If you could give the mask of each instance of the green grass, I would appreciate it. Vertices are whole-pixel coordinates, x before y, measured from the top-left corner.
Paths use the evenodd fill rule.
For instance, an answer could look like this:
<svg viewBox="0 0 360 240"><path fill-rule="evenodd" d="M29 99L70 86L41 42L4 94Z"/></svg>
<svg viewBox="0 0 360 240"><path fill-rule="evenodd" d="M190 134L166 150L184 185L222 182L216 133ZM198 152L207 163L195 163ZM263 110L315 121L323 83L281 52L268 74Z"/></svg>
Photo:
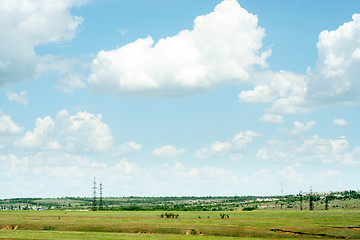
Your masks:
<svg viewBox="0 0 360 240"><path fill-rule="evenodd" d="M162 212L147 211L139 212L111 212L49 211L0 211L0 229L9 225L19 226L18 230L0 230L0 239L232 239L236 238L251 239L299 239L312 239L320 237L324 239L339 238L360 239L360 224L360 210L336 210L334 211L274 211L228 212L230 219L220 219L220 212L175 212L179 214L179 219L168 219L159 217Z"/></svg>

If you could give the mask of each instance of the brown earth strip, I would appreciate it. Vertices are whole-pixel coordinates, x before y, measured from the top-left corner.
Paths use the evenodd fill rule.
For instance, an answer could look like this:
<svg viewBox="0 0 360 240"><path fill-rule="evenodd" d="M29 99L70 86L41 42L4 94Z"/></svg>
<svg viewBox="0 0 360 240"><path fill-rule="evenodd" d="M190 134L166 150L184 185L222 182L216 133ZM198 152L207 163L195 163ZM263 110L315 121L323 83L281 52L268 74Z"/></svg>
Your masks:
<svg viewBox="0 0 360 240"><path fill-rule="evenodd" d="M351 239L350 237L336 236L325 234L319 234L307 233L295 231L284 230L280 229L270 229L270 231L281 233L288 234L298 235L302 235L318 237L325 237L339 239Z"/></svg>

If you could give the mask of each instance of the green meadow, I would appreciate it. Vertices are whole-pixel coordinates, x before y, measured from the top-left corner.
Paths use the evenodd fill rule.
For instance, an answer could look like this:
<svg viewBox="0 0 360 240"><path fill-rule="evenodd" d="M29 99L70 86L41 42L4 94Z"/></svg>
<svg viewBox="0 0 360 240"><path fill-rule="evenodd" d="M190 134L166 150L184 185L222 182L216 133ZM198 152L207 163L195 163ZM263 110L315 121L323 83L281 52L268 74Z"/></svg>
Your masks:
<svg viewBox="0 0 360 240"><path fill-rule="evenodd" d="M312 239L316 238L327 239L360 239L360 210L301 211L255 211L247 212L241 211L221 212L229 215L229 218L221 219L219 212L195 212L181 211L172 213L179 214L178 218L161 218L162 211L48 211L0 211L0 239L236 239L240 238L245 239Z"/></svg>

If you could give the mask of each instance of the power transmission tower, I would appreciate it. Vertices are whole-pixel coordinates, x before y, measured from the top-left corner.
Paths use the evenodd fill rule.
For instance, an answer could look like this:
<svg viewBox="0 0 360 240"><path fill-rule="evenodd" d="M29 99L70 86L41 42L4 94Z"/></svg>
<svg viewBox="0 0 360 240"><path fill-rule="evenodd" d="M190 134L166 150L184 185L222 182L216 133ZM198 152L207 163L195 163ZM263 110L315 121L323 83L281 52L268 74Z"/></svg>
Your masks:
<svg viewBox="0 0 360 240"><path fill-rule="evenodd" d="M284 194L283 191L283 184L281 181L281 211L283 207L283 205Z"/></svg>
<svg viewBox="0 0 360 240"><path fill-rule="evenodd" d="M325 210L328 210L329 204L329 200L328 196L325 196Z"/></svg>
<svg viewBox="0 0 360 240"><path fill-rule="evenodd" d="M102 191L102 184L100 181L100 197L99 206L99 210L103 210L103 206Z"/></svg>
<svg viewBox="0 0 360 240"><path fill-rule="evenodd" d="M314 199L312 191L312 187L310 185L310 194L309 205L309 209L310 211L314 210Z"/></svg>
<svg viewBox="0 0 360 240"><path fill-rule="evenodd" d="M96 181L94 176L93 189L93 203L92 210L95 211L97 210L96 197L96 191L97 187L96 186Z"/></svg>

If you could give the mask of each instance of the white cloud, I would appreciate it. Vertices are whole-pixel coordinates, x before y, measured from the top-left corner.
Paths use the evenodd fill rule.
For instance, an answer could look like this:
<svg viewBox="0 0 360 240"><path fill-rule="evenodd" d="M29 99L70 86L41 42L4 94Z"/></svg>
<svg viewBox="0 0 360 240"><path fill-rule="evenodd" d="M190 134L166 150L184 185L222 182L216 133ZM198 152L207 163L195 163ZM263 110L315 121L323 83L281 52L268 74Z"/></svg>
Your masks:
<svg viewBox="0 0 360 240"><path fill-rule="evenodd" d="M351 153L349 150L349 144L345 137L323 139L316 135L307 138L301 143L296 143L293 141L283 141L275 139L268 141L267 147L261 148L255 155L257 159L267 160L276 162L280 161L291 162L298 162L305 161L318 162L326 164L335 162L345 164L354 164L358 162L356 159L357 153L356 148Z"/></svg>
<svg viewBox="0 0 360 240"><path fill-rule="evenodd" d="M112 51L100 51L93 61L88 81L94 91L115 96L133 95L152 96L170 96L185 95L208 90L221 84L232 83L243 83L248 81L255 65L266 66L266 58L270 55L270 51L261 52L262 40L265 35L264 29L258 26L257 16L249 13L239 5L236 0L225 0L216 7L213 12L203 16L198 16L194 21L194 29L181 31L175 36L164 38L155 43L150 36L144 39L140 39Z"/></svg>
<svg viewBox="0 0 360 240"><path fill-rule="evenodd" d="M196 153L196 157L201 158L221 158L228 157L233 160L241 159L243 157L237 153L247 147L248 144L253 141L254 138L260 136L260 134L249 130L248 130L244 132L240 132L234 136L231 142L223 142L217 141L212 144L209 148L203 148L197 151Z"/></svg>
<svg viewBox="0 0 360 240"><path fill-rule="evenodd" d="M259 137L261 135L252 131L246 130L248 131L242 132L238 132L240 133L236 134L232 140L232 144L233 148L240 150L244 149L248 144L248 143L252 142L255 137Z"/></svg>
<svg viewBox="0 0 360 240"><path fill-rule="evenodd" d="M9 135L19 135L23 132L23 128L18 125L17 123L13 122L10 116L6 115L0 111L0 136Z"/></svg>
<svg viewBox="0 0 360 240"><path fill-rule="evenodd" d="M360 37L360 14L354 14L352 17L352 21L345 23L337 29L333 31L322 31L319 36L319 40L317 44L318 52L319 57L315 69L311 73L310 77L312 78L308 87L308 96L326 104L346 102L352 102L356 103L360 101L360 85L358 79L360 72L359 68L360 60L359 54L360 48L360 43L358 40Z"/></svg>
<svg viewBox="0 0 360 240"><path fill-rule="evenodd" d="M251 80L253 84L257 84L253 90L246 91L242 91L238 96L241 102L250 103L258 103L263 102L268 103L280 98L285 98L289 96L302 96L305 94L306 88L307 79L302 75L291 73L292 72L283 71L275 72L268 71L264 72L254 72Z"/></svg>
<svg viewBox="0 0 360 240"><path fill-rule="evenodd" d="M28 102L27 91L23 91L19 93L17 93L7 92L6 95L9 101L17 102L18 103L24 105L28 105Z"/></svg>
<svg viewBox="0 0 360 240"><path fill-rule="evenodd" d="M138 154L140 151L142 147L142 145L138 144L133 141L126 143L121 145L116 151L114 154L116 156L127 155L131 155Z"/></svg>
<svg viewBox="0 0 360 240"><path fill-rule="evenodd" d="M141 169L134 163L132 163L126 160L127 159L123 159L118 162L118 164L117 162L113 168L114 171L119 172L119 171L126 174L131 174L139 171Z"/></svg>
<svg viewBox="0 0 360 240"><path fill-rule="evenodd" d="M283 116L276 114L264 114L263 116L258 119L262 122L275 123L283 123L284 118L283 117Z"/></svg>
<svg viewBox="0 0 360 240"><path fill-rule="evenodd" d="M347 153L344 155L343 162L347 164L353 165L358 164L360 164L360 147L358 146L359 147L355 147L353 151L349 153Z"/></svg>
<svg viewBox="0 0 360 240"><path fill-rule="evenodd" d="M69 152L105 152L113 149L113 138L110 129L106 124L102 122L102 118L101 114L97 114L97 115L85 112L78 112L75 116L70 116L66 110L59 111L54 120L49 116L42 118L37 118L35 122L35 127L33 131L27 131L21 139L14 141L14 145L17 147L29 150L45 150L50 151L61 150Z"/></svg>
<svg viewBox="0 0 360 240"><path fill-rule="evenodd" d="M229 142L224 142L216 141L218 142L214 142L210 147L211 148L205 148L201 149L196 152L196 157L201 158L210 158L214 157L219 158L227 156L230 152L232 148L232 144Z"/></svg>
<svg viewBox="0 0 360 240"><path fill-rule="evenodd" d="M355 105L360 103L360 85L358 79L360 72L359 68L360 60L360 43L358 40L360 37L360 14L354 14L352 21L345 23L337 29L333 31L322 31L319 36L319 40L317 44L318 52L318 60L314 69L308 68L306 74L296 74L284 71L274 72L269 71L265 72L254 72L249 82L255 86L252 90L244 90L238 94L240 102L251 103L271 103L270 107L266 111L270 114L307 114L315 109L341 103L348 105Z"/></svg>
<svg viewBox="0 0 360 240"><path fill-rule="evenodd" d="M308 131L313 128L316 124L316 122L312 120L310 121L309 121L305 124L302 123L298 121L294 121L293 125L294 125L293 129L288 133L293 134L298 134L302 132Z"/></svg>
<svg viewBox="0 0 360 240"><path fill-rule="evenodd" d="M347 125L347 121L343 119L334 119L332 123L333 125L338 126L346 126Z"/></svg>
<svg viewBox="0 0 360 240"><path fill-rule="evenodd" d="M73 93L75 89L79 88L80 89L85 88L86 86L85 82L82 80L85 78L83 74L77 73L70 73L57 81L60 83L60 84L55 87L67 93Z"/></svg>
<svg viewBox="0 0 360 240"><path fill-rule="evenodd" d="M287 114L291 114L308 113L309 111L306 106L307 102L305 99L307 88L308 77L304 75L291 73L286 71L273 72L269 71L263 72L254 72L251 79L251 83L255 86L253 90L243 91L238 95L240 102L251 103L270 103L272 104L265 115L259 120L264 121L279 123L282 119L280 115Z"/></svg>
<svg viewBox="0 0 360 240"><path fill-rule="evenodd" d="M158 158L175 158L180 156L186 153L186 150L184 149L176 149L176 147L175 146L167 145L155 150L151 154Z"/></svg>
<svg viewBox="0 0 360 240"><path fill-rule="evenodd" d="M6 156L0 156L0 161L1 165L0 172L2 172L5 176L16 175L20 175L20 176L27 173L28 170L29 160L27 157L25 157L21 159L17 158L14 154L10 154Z"/></svg>
<svg viewBox="0 0 360 240"><path fill-rule="evenodd" d="M81 18L72 16L69 10L72 6L81 4L81 1L72 0L62 1L32 0L22 0L16 1L8 0L0 1L0 57L0 87L6 85L15 83L35 76L38 60L35 50L36 46L63 41L68 41L72 40L78 27L83 22Z"/></svg>

